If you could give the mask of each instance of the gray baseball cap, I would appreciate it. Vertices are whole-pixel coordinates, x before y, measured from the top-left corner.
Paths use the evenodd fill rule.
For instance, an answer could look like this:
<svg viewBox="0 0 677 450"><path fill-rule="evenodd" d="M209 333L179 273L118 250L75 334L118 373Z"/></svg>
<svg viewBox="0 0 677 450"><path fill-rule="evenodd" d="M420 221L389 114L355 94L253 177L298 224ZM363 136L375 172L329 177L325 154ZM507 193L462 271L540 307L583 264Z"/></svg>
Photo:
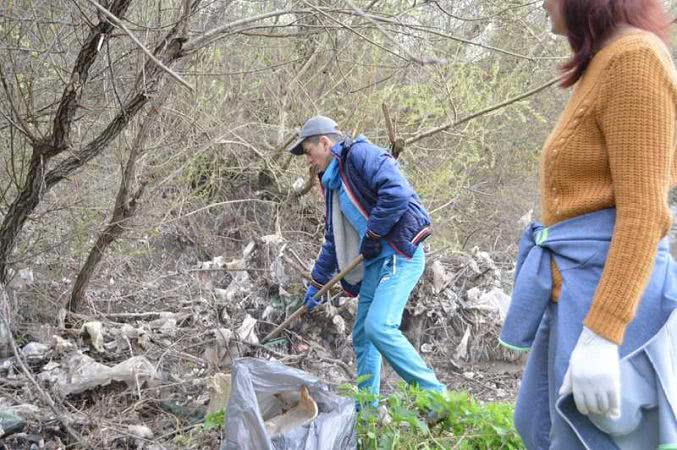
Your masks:
<svg viewBox="0 0 677 450"><path fill-rule="evenodd" d="M287 148L293 155L303 155L304 153L302 146L303 141L308 138L314 136L339 133L336 122L333 120L325 116L318 115L307 120L299 131L298 138Z"/></svg>

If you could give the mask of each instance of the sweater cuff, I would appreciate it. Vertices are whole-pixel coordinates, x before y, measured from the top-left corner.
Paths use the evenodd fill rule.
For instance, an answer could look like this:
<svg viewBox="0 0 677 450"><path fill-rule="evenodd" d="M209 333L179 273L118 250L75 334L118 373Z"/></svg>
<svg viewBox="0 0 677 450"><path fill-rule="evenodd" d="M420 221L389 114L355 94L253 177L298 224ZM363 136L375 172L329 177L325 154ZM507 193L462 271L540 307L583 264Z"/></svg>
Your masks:
<svg viewBox="0 0 677 450"><path fill-rule="evenodd" d="M600 336L618 345L622 345L626 328L628 324L627 322L599 308L595 308L595 305L593 304L584 322L585 326Z"/></svg>

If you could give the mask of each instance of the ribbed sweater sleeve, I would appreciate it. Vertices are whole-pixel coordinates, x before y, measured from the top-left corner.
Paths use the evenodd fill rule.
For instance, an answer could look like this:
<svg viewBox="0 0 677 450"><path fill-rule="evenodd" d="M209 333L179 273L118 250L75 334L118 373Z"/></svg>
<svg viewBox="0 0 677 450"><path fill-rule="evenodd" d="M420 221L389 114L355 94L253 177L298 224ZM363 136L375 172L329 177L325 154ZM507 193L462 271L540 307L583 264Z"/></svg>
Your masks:
<svg viewBox="0 0 677 450"><path fill-rule="evenodd" d="M585 322L586 326L598 334L618 344L622 343L626 327L634 317L642 293L652 272L659 240L669 231L670 213L667 202L667 191L671 183L671 170L675 138L675 95L668 70L651 48L637 46L614 56L603 76L604 84L597 113L597 120L607 148L617 215L607 261L590 310Z"/></svg>

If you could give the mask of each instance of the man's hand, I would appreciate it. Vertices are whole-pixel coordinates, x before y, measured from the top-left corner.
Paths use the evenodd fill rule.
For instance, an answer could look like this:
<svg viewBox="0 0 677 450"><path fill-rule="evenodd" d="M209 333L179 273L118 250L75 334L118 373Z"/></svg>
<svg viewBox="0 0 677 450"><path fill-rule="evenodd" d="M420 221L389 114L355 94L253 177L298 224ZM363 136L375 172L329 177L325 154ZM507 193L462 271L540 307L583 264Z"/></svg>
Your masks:
<svg viewBox="0 0 677 450"><path fill-rule="evenodd" d="M320 290L312 284L310 284L307 289L304 299L304 304L307 308L310 311L321 304L321 298L316 300L314 298L315 294Z"/></svg>
<svg viewBox="0 0 677 450"><path fill-rule="evenodd" d="M559 392L560 396L573 392L575 403L580 413L586 415L590 413L605 415L612 419L620 419L620 372L618 346L614 343L598 335L585 326L571 355L569 366L564 378L563 384Z"/></svg>
<svg viewBox="0 0 677 450"><path fill-rule="evenodd" d="M382 249L381 238L379 235L368 230L361 242L360 252L363 256L365 260L369 260L375 258L380 254Z"/></svg>

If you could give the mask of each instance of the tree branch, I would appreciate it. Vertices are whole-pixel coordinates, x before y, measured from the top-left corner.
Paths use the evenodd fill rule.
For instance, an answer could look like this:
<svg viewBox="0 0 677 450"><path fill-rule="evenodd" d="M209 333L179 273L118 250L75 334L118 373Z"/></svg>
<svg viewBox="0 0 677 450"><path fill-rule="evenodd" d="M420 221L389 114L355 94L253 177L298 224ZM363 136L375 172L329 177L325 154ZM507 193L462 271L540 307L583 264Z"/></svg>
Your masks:
<svg viewBox="0 0 677 450"><path fill-rule="evenodd" d="M456 36L444 33L422 26L410 24L404 24L392 19L371 14L363 13L362 16L368 19L372 19L376 21L387 23L401 27L423 32L442 37L468 45L475 46L514 57L522 59L532 60L537 59L531 57L515 53L510 51L476 42Z"/></svg>
<svg viewBox="0 0 677 450"><path fill-rule="evenodd" d="M458 16L448 12L440 5L438 1L429 2L435 5L438 9L446 15L460 21L470 22L483 21L489 20L499 16L506 12L530 6L538 3L539 4L543 2L540 0L535 0L524 4L512 6L503 9L491 15L480 17L471 18Z"/></svg>
<svg viewBox="0 0 677 450"><path fill-rule="evenodd" d="M313 9L283 10L278 10L256 16L238 20L211 30L201 35L200 37L186 43L183 48L186 53L195 51L210 44L239 27L269 18L287 15L319 12L367 41L387 52L404 59L410 59L420 63L438 63L442 61L434 60L421 60L408 53L406 58L371 41L345 24L330 16L330 12L362 17L375 24L376 21L427 33L453 40L461 43L478 47L517 58L531 60L540 59L523 55L507 50L476 42L456 36L444 33L422 26L410 24L405 24L393 19L352 9L331 9L318 7L312 4L306 3ZM377 27L382 33L387 32Z"/></svg>
<svg viewBox="0 0 677 450"><path fill-rule="evenodd" d="M406 140L404 144L409 145L418 141L466 122L478 117L489 113L529 97L555 84L561 80L561 77L556 77L538 87L500 103L481 110L467 116L454 122L451 122L416 135Z"/></svg>
<svg viewBox="0 0 677 450"><path fill-rule="evenodd" d="M12 100L12 96L3 71L0 64L0 81L7 96L7 98L10 108L17 120L18 124L14 122L11 118L3 113L3 115L8 121L11 124L18 130L21 132L32 142L36 140L35 136L30 130L28 126L22 119Z"/></svg>
<svg viewBox="0 0 677 450"><path fill-rule="evenodd" d="M111 22L101 20L89 33L78 55L69 81L65 88L54 119L53 132L51 138L51 147L45 147L46 151L43 156L50 158L65 150L70 145L69 140L71 127L80 98L89 75L89 71L97 57L100 44L109 37L113 29ZM111 6L111 11L118 16L123 15L129 7L131 0L114 0Z"/></svg>
<svg viewBox="0 0 677 450"><path fill-rule="evenodd" d="M409 55L403 56L385 47L370 39L364 35L360 33L350 26L333 17L329 14L320 8L313 5L306 0L301 0L306 4L330 20L337 23L337 24L353 33L363 40L388 53L392 54L392 55L405 61L409 61L411 58ZM364 13L362 16L366 16Z"/></svg>
<svg viewBox="0 0 677 450"><path fill-rule="evenodd" d="M129 36L136 45L140 47L143 52L156 64L173 78L189 89L192 94L195 90L194 87L183 79L175 72L165 65L149 50L141 43L125 25L113 14L94 0L86 0L90 3L105 15L118 27ZM186 12L186 17L188 17L189 9Z"/></svg>
<svg viewBox="0 0 677 450"><path fill-rule="evenodd" d="M63 160L55 167L47 173L45 177L46 189L49 189L59 182L67 177L95 157L117 136L152 97L147 93L157 91L157 86L162 80L162 75L167 72L153 61L147 61L137 80L137 93L129 100L101 134L91 141L79 152ZM156 47L155 51L157 55L156 59L161 58L172 62L181 59L184 55L182 44L185 40L176 37L182 27L178 22L167 34ZM200 3L194 2L193 9Z"/></svg>
<svg viewBox="0 0 677 450"><path fill-rule="evenodd" d="M185 53L193 52L210 44L221 37L222 35L232 31L235 28L269 18L302 13L311 13L314 11L310 9L302 9L298 10L278 10L243 19L238 20L230 23L213 29L204 33L199 37L186 43L183 48Z"/></svg>
<svg viewBox="0 0 677 450"><path fill-rule="evenodd" d="M62 161L55 167L47 173L45 177L46 189L49 190L56 184L66 178L76 170L98 155L126 126L128 123L148 101L149 97L144 94L138 94L132 98L116 116L101 134L85 146L83 150L72 156Z"/></svg>
<svg viewBox="0 0 677 450"><path fill-rule="evenodd" d="M399 48L412 60L418 64L422 65L435 64L446 64L447 61L432 57L420 58L414 55L407 49L393 38L372 18L366 13L353 4L350 0L346 0L347 4L351 7L357 16L365 18L377 28L377 29L386 39Z"/></svg>
<svg viewBox="0 0 677 450"><path fill-rule="evenodd" d="M31 141L35 138L32 134L15 122L1 110L0 109L0 113L8 122L11 125L23 134Z"/></svg>

